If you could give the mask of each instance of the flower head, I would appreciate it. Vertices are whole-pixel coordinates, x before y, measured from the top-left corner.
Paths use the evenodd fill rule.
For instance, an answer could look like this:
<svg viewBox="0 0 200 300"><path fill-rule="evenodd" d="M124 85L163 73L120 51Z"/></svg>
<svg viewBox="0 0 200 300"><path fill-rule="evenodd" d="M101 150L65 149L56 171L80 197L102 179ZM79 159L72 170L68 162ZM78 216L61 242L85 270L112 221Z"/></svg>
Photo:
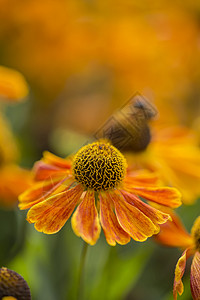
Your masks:
<svg viewBox="0 0 200 300"><path fill-rule="evenodd" d="M159 231L159 224L165 223L170 216L142 201L141 197L147 201L153 202L170 207L178 207L181 203L180 198L180 194L176 189L167 187L160 187L155 175L146 171L130 172L126 174L126 161L124 156L113 146L104 139L82 147L72 159L62 159L48 152L44 152L44 158L35 164L34 169L36 183L31 188L23 193L19 198L19 205L20 209L25 209L30 208L27 215L27 220L31 223L35 223L35 228L39 231L49 234L58 232L69 218L75 209L71 222L74 232L84 240L91 245L95 244L99 237L102 226L108 244L113 245L117 243L121 244L125 244L129 242L131 237L137 241L145 241L146 239Z"/></svg>
<svg viewBox="0 0 200 300"><path fill-rule="evenodd" d="M87 189L91 189L95 191L107 190L116 188L121 182L124 179L126 171L126 161L123 155L114 147L108 143L98 142L82 148L78 152L74 158L73 163L73 171L75 179L80 183Z"/></svg>
<svg viewBox="0 0 200 300"><path fill-rule="evenodd" d="M3 267L1 268L0 269L0 299L7 300L15 300L19 299L24 300L31 300L31 297L30 290L26 281L19 274L12 270L10 270L4 267Z"/></svg>
<svg viewBox="0 0 200 300"><path fill-rule="evenodd" d="M177 294L182 295L184 288L182 281L182 278L184 274L186 265L186 260L192 255L194 256L192 262L191 268L190 281L192 296L194 300L200 300L200 216L196 219L193 226L191 230L191 235L185 229L179 218L173 212L171 215L173 221L166 222L165 224L161 225L161 229L160 233L156 236L156 240L161 243L168 246L177 247L184 249L184 251L176 264L175 273L174 283L173 294L175 300L177 299Z"/></svg>

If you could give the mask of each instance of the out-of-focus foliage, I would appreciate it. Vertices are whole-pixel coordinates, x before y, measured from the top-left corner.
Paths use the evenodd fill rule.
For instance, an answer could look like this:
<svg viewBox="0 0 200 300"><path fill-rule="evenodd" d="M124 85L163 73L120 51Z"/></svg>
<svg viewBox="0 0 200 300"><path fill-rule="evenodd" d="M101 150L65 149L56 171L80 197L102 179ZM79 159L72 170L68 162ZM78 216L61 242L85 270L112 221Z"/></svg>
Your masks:
<svg viewBox="0 0 200 300"><path fill-rule="evenodd" d="M135 92L139 92L156 104L160 115L153 122L155 126L185 125L191 127L199 136L200 146L200 127L199 123L200 103L200 3L196 1L175 1L99 0L28 0L0 0L0 65L14 69L22 74L28 82L30 91L26 102L16 103L11 106L2 102L0 110L0 156L3 166L0 170L0 191L5 179L11 188L22 186L20 182L12 180L14 172L7 173L10 163L17 163L19 167L31 168L34 162L42 157L42 151L47 150L64 157L73 152L86 143L111 114L122 106ZM0 210L0 265L16 271L24 277L30 286L33 300L53 300L76 299L79 262L83 242L73 234L69 223L56 235L45 235L36 231L25 219L25 214L13 206L8 208L2 206ZM112 248L106 244L103 233L96 246L89 248L86 261L83 296L88 300L105 299L172 300L173 274L176 262L181 253L176 249L170 249L159 246L150 241L143 243L130 242L129 245ZM199 213L200 204L198 199L194 205L178 208L179 213L188 230ZM190 299L189 274L187 269L184 278L185 291L181 299ZM23 97L28 92L17 84L15 92ZM2 204L3 197L0 192Z"/></svg>

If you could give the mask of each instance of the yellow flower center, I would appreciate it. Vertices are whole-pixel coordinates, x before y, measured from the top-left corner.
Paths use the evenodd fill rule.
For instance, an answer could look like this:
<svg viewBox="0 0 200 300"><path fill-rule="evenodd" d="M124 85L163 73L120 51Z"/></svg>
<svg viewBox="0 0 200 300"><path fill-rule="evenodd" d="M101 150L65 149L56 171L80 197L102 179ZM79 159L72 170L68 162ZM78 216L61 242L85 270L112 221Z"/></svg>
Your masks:
<svg viewBox="0 0 200 300"><path fill-rule="evenodd" d="M74 178L86 188L96 191L112 189L116 188L121 182L125 176L126 172L126 161L124 156L116 148L106 141L100 139L100 141L89 144L81 148L77 153L74 158L73 165Z"/></svg>
<svg viewBox="0 0 200 300"><path fill-rule="evenodd" d="M192 236L194 240L196 250L200 252L200 216L199 216L194 223L194 224L191 231Z"/></svg>

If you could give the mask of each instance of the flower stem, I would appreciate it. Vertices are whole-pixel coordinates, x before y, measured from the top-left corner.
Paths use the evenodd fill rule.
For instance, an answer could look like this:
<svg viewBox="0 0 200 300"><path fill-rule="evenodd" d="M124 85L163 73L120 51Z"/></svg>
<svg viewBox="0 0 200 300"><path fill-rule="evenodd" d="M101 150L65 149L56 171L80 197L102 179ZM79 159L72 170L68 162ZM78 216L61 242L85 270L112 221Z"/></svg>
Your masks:
<svg viewBox="0 0 200 300"><path fill-rule="evenodd" d="M84 272L84 268L86 257L88 246L89 245L85 242L84 242L82 251L80 261L80 263L78 277L78 281L77 296L77 300L83 299L83 286Z"/></svg>

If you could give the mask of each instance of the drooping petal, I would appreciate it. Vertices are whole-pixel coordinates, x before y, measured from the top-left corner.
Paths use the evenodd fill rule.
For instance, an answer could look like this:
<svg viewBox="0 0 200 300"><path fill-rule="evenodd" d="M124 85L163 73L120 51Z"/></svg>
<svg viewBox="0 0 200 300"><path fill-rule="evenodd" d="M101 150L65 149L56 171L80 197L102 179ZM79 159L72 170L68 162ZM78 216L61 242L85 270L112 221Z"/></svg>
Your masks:
<svg viewBox="0 0 200 300"><path fill-rule="evenodd" d="M160 226L160 230L159 234L155 236L155 240L160 243L167 246L185 248L192 247L193 245L193 239L191 235L187 232L184 226L179 218L173 211L168 209L171 217L171 220L168 221Z"/></svg>
<svg viewBox="0 0 200 300"><path fill-rule="evenodd" d="M194 256L192 263L191 268L190 282L192 295L194 300L199 300L200 298L200 253L197 251Z"/></svg>
<svg viewBox="0 0 200 300"><path fill-rule="evenodd" d="M188 247L183 253L179 259L176 265L175 272L174 284L173 289L173 296L175 300L177 299L177 293L181 296L184 290L184 287L182 282L182 278L184 274L185 270L187 257L187 253L189 249Z"/></svg>
<svg viewBox="0 0 200 300"><path fill-rule="evenodd" d="M130 204L126 201L125 200L121 194L116 191L113 193L109 193L109 194L112 199L114 203L116 215L117 219L124 231L128 233L134 240L139 241L145 241L146 239L154 234L158 233L158 227L154 225L152 221L141 211L137 208Z"/></svg>
<svg viewBox="0 0 200 300"><path fill-rule="evenodd" d="M181 204L181 195L179 191L175 188L167 187L134 187L134 186L128 190L140 196L149 201L153 201L154 202L168 207L175 208L180 206Z"/></svg>
<svg viewBox="0 0 200 300"><path fill-rule="evenodd" d="M150 206L150 205L147 204L143 202L136 196L125 191L121 191L121 192L125 199L129 204L133 205L137 208L144 214L157 226L157 224L162 224L166 222L170 217L170 215Z"/></svg>
<svg viewBox="0 0 200 300"><path fill-rule="evenodd" d="M106 239L109 245L114 246L116 245L116 242L123 245L128 243L130 241L130 237L129 234L124 231L120 225L113 210L113 205L114 205L112 200L109 196L109 199L106 193L100 193L99 198L100 196L100 219L102 227L103 228Z"/></svg>
<svg viewBox="0 0 200 300"><path fill-rule="evenodd" d="M33 206L29 211L27 215L27 220L31 223L35 223L35 227L38 231L43 232L48 234L52 234L57 232L63 227L65 223L69 218L74 210L83 192L81 185L77 185L77 186L68 190L55 195L50 197L43 201Z"/></svg>
<svg viewBox="0 0 200 300"><path fill-rule="evenodd" d="M40 202L46 199L51 194L55 192L56 189L57 193L61 192L68 188L68 187L72 181L71 177L67 178L60 178L52 180L47 180L43 182L39 182L35 184L34 185L19 196L19 205L18 205L21 210L26 209L27 209ZM59 192L58 190L59 187Z"/></svg>
<svg viewBox="0 0 200 300"><path fill-rule="evenodd" d="M95 199L94 192L92 191L87 191L82 201L74 213L71 220L72 226L73 229L76 235L81 237L84 241L91 245L94 245L99 237L101 229L99 221L98 214L95 204Z"/></svg>

